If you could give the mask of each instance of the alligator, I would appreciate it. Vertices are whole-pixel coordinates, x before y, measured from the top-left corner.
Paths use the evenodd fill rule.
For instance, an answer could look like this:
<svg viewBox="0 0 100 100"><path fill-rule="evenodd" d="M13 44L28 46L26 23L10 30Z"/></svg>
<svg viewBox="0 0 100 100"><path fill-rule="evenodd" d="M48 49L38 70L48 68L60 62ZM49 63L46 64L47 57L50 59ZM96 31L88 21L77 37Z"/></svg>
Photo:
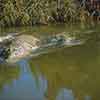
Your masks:
<svg viewBox="0 0 100 100"><path fill-rule="evenodd" d="M0 63L4 62L10 55L11 53L11 48L10 47L13 41L15 40L16 36L19 36L21 34L19 33L11 33L6 36L0 36Z"/></svg>
<svg viewBox="0 0 100 100"><path fill-rule="evenodd" d="M23 35L25 34L19 35L20 34L12 35L11 34L9 35L0 39L2 40L1 42L2 46L0 48L0 58L2 62L3 60L9 62L15 62L26 57L27 56L33 56L42 54L48 52L49 49L60 47L66 46L68 47L83 44L81 43L85 43L83 41L77 40L73 37L67 37L66 35L62 34L60 34L49 36L45 38L39 39L33 36L29 35ZM6 45L8 42L9 44L10 45ZM6 41L6 42L4 45L4 41Z"/></svg>

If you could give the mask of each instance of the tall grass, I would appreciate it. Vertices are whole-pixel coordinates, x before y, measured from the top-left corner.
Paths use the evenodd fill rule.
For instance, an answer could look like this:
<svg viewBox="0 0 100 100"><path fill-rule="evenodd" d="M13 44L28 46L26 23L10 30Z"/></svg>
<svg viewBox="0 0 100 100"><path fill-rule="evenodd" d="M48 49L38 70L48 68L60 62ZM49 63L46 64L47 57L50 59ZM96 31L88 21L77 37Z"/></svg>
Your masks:
<svg viewBox="0 0 100 100"><path fill-rule="evenodd" d="M77 7L75 3L74 4L74 0L0 0L0 26L22 26L26 25L43 24L47 24L52 22L61 23L67 23L71 22L70 23L74 22L79 19L78 16L79 11L77 11Z"/></svg>

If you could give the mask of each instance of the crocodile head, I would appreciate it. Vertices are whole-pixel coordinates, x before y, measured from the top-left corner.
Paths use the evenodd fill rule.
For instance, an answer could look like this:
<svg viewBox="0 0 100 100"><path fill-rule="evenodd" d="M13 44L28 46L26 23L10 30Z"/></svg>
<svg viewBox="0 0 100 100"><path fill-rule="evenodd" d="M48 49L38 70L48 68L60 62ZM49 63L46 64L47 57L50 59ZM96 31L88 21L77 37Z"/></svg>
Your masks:
<svg viewBox="0 0 100 100"><path fill-rule="evenodd" d="M32 51L37 49L38 47L37 43L39 42L39 39L36 38L30 35L19 35L21 36L17 36L15 40L14 40L10 46L10 52L11 52L7 60L5 61L10 62L15 62L19 61L19 60L24 58L30 55L31 55Z"/></svg>

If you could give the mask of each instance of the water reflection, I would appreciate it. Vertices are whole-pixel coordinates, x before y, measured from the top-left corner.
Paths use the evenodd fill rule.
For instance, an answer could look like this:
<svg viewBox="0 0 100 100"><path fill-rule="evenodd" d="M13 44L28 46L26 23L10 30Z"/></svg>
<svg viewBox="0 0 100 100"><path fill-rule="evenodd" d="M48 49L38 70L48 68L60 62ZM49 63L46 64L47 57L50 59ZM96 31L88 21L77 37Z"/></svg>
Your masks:
<svg viewBox="0 0 100 100"><path fill-rule="evenodd" d="M43 76L47 79L48 83L48 89L46 93L46 96L47 100L55 100L56 97L57 99L58 100L59 100L57 96L59 93L60 89L64 88L64 89L68 89L72 89L73 93L71 92L68 97L67 99L60 99L61 100L69 100L68 98L72 98L70 100L99 100L99 92L100 92L98 88L100 87L100 80L99 76L100 76L99 72L100 68L99 66L100 66L99 60L100 58L100 54L99 50L100 50L99 46L95 44L96 45L87 45L76 47L69 48L60 50L53 53L51 53L47 55L41 56L37 58L30 61L31 70L33 71L34 64L37 64L35 65L39 66L39 72L41 72ZM68 95L68 93L64 90L65 92L64 91L63 96L64 94ZM61 92L60 96L62 94ZM61 98L61 96L59 97Z"/></svg>
<svg viewBox="0 0 100 100"><path fill-rule="evenodd" d="M61 89L57 92L59 92L57 98L56 96L56 100L75 100L74 95L71 90L65 89Z"/></svg>
<svg viewBox="0 0 100 100"><path fill-rule="evenodd" d="M30 60L24 59L18 62L17 65L20 67L14 67L16 66L11 67L7 67L4 65L0 66L0 100L99 100L100 96L99 95L100 89L99 91L100 85L100 77L99 79L100 73L100 43L96 44L93 40L91 44L87 44L87 45L69 48L67 48L56 50L52 53L42 55L36 58L34 58ZM10 29L9 31L4 29L0 33L13 32L26 31L25 33L31 34L35 36L39 36L43 35L46 36L49 34L53 33L57 33L65 31L69 31L71 32L78 31L83 32L83 29L79 29L79 27L73 27L69 29L69 27L62 26L61 28L55 25L55 26L50 27L52 26L47 27L43 26L44 27L27 27ZM100 30L99 26L92 30L98 30L100 33ZM96 38L95 40L98 38L94 35L92 39Z"/></svg>
<svg viewBox="0 0 100 100"><path fill-rule="evenodd" d="M46 90L47 86L47 80L46 82L45 78L41 77L43 76L38 73L34 75L33 76L33 72L31 72L29 65L27 61L27 60L24 59L18 62L18 63L20 70L19 77L16 79L13 74L14 79L12 79L12 83L11 85L5 84L3 82L4 87L1 93L0 94L0 100L34 100L32 99L37 100L44 100L44 94ZM15 68L14 66L13 68Z"/></svg>
<svg viewBox="0 0 100 100"><path fill-rule="evenodd" d="M45 78L44 78L37 72L31 72L29 65L27 61L28 60L23 60L19 62L19 64L21 68L21 73L19 81L18 79L19 84L18 88L22 88L23 86L23 89L21 89L21 93L20 93L22 97L19 99L22 100L22 98L25 100L34 100L32 99L37 100L44 100L44 93L46 89L46 82ZM18 86L18 83L17 84Z"/></svg>
<svg viewBox="0 0 100 100"><path fill-rule="evenodd" d="M1 90L0 91L3 89L4 85L11 85L12 84L12 80L15 79L17 79L19 75L19 69L16 65L14 68L11 64L11 67L10 65L2 64L4 65L0 64L0 88Z"/></svg>

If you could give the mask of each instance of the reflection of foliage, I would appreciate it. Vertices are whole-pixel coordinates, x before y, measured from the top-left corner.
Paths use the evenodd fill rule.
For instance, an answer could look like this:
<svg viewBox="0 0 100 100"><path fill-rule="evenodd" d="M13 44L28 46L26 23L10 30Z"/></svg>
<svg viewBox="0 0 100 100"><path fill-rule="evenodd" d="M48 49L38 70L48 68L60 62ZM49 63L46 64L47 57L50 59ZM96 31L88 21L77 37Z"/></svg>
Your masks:
<svg viewBox="0 0 100 100"><path fill-rule="evenodd" d="M61 88L71 88L75 93L75 97L76 95L77 100L83 100L84 96L87 95L93 96L93 100L99 100L99 93L100 91L97 89L100 87L99 83L100 84L99 72L100 68L99 69L100 64L98 60L98 53L99 55L98 49L99 49L96 45L94 46L92 45L90 46L87 45L82 47L75 47L62 50L58 52L48 54L48 55L41 56L36 59L34 59L34 65L35 63L37 64L41 67L40 68L41 71L48 81L48 89L47 98L50 100L55 100L57 93ZM91 49L92 47L92 51Z"/></svg>
<svg viewBox="0 0 100 100"><path fill-rule="evenodd" d="M38 89L39 87L39 76L40 74L38 68L37 69L38 66L33 65L32 61L29 62L31 69L31 71L34 76L37 87Z"/></svg>
<svg viewBox="0 0 100 100"><path fill-rule="evenodd" d="M1 64L3 65L0 64L0 88L2 88L4 84L12 83L11 82L12 80L18 77L19 73L19 70L17 66L10 66L3 64L5 65Z"/></svg>

